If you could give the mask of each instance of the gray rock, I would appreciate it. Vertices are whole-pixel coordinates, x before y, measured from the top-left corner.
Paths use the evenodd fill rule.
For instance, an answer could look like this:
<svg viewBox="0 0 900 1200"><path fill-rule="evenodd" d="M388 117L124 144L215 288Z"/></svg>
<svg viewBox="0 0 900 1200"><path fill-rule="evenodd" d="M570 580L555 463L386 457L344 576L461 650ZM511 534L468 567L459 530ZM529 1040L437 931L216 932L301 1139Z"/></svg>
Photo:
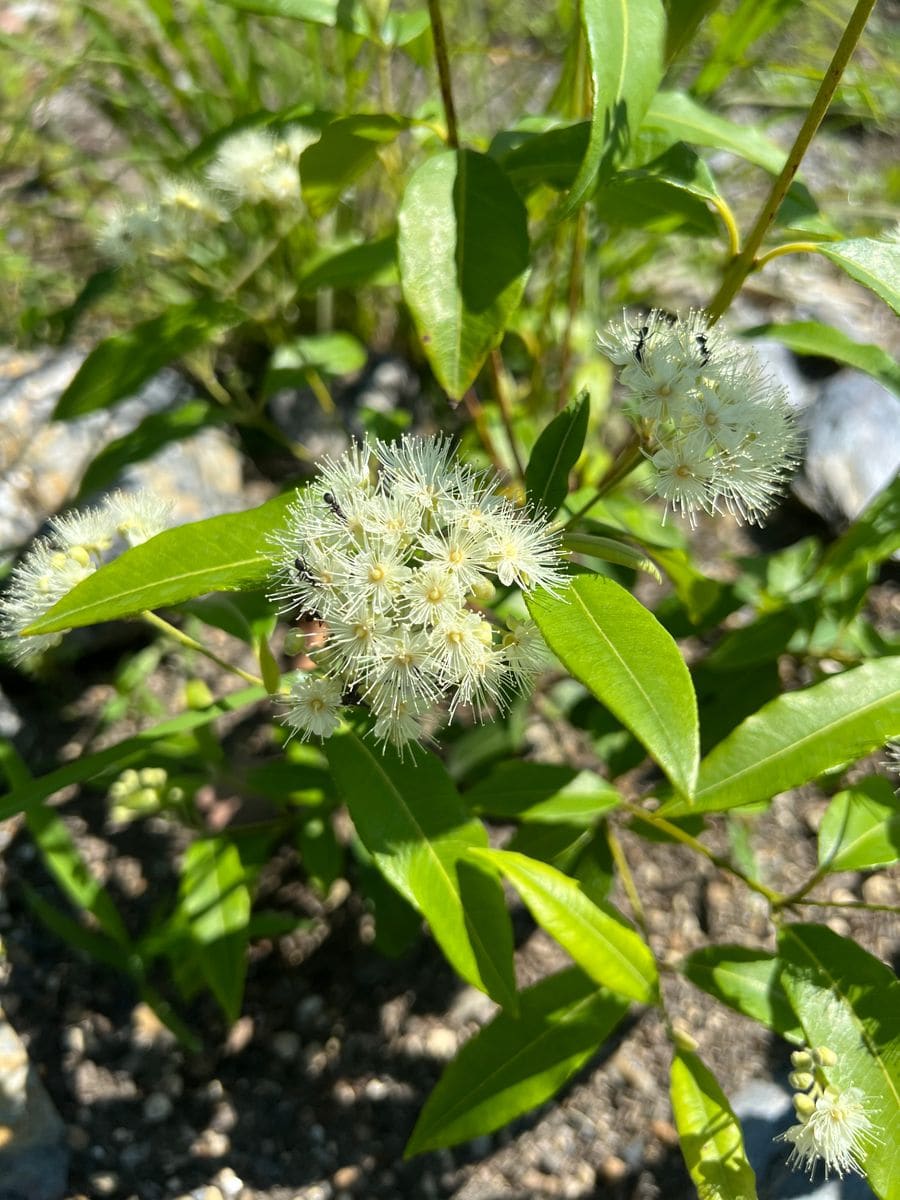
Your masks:
<svg viewBox="0 0 900 1200"><path fill-rule="evenodd" d="M900 469L900 399L872 378L860 372L844 370L829 378L814 401L805 410L802 421L806 437L803 468L794 481L794 489L803 502L834 524L843 525L855 519L875 496L889 484Z"/></svg>
<svg viewBox="0 0 900 1200"><path fill-rule="evenodd" d="M63 1200L67 1190L68 1152L65 1127L28 1057L24 1046L13 1028L0 1011L0 1200Z"/></svg>

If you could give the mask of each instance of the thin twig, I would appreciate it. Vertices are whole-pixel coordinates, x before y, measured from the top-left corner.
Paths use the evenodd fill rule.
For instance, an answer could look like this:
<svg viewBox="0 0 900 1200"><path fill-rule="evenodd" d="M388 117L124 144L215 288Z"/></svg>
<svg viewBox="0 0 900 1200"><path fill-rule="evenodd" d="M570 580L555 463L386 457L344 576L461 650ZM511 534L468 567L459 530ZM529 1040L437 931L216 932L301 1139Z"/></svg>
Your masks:
<svg viewBox="0 0 900 1200"><path fill-rule="evenodd" d="M512 407L508 393L505 369L500 350L495 348L489 355L488 364L494 392L518 476L524 487L525 477L525 469L513 423Z"/></svg>
<svg viewBox="0 0 900 1200"><path fill-rule="evenodd" d="M140 614L144 621L186 647L202 654L222 668L238 676L247 682L256 685L263 685L263 680L259 677L245 671L221 658L205 646L150 610L146 610Z"/></svg>
<svg viewBox="0 0 900 1200"><path fill-rule="evenodd" d="M447 144L454 149L459 149L458 128L452 86L447 42L439 0L428 0L428 10L432 30L436 63L438 71L439 82L447 128Z"/></svg>
<svg viewBox="0 0 900 1200"><path fill-rule="evenodd" d="M779 176L775 181L743 248L727 268L718 291L708 306L709 316L714 323L725 313L747 277L757 265L757 253L789 190L805 154L827 111L848 62L858 42L876 0L858 0L838 46Z"/></svg>

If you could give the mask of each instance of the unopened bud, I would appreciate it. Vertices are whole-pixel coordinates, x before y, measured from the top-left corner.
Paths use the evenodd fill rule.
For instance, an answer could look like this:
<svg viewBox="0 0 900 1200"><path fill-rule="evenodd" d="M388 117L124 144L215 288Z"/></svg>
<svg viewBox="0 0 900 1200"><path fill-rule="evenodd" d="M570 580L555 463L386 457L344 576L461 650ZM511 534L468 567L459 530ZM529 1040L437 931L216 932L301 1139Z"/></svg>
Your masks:
<svg viewBox="0 0 900 1200"><path fill-rule="evenodd" d="M792 1072L789 1076L789 1082L791 1087L798 1091L806 1091L811 1088L814 1082L814 1076L808 1072Z"/></svg>
<svg viewBox="0 0 900 1200"><path fill-rule="evenodd" d="M817 1047L814 1053L819 1065L826 1068L835 1066L837 1062L837 1055L829 1048L825 1046Z"/></svg>
<svg viewBox="0 0 900 1200"><path fill-rule="evenodd" d="M800 1050L791 1053L791 1062L795 1069L799 1071L808 1071L813 1067L814 1063L812 1055L806 1050Z"/></svg>
<svg viewBox="0 0 900 1200"><path fill-rule="evenodd" d="M675 1026L672 1030L672 1038L677 1048L682 1051L692 1053L698 1049L698 1043L689 1033Z"/></svg>
<svg viewBox="0 0 900 1200"><path fill-rule="evenodd" d="M484 605L490 604L496 594L496 588L489 578L482 576L473 584L470 592L470 596L473 602Z"/></svg>
<svg viewBox="0 0 900 1200"><path fill-rule="evenodd" d="M286 635L284 639L283 647L285 655L292 657L300 655L304 653L306 648L306 636L302 630L292 629Z"/></svg>
<svg viewBox="0 0 900 1200"><path fill-rule="evenodd" d="M816 1102L808 1095L804 1093L799 1093L794 1095L793 1102L797 1116L803 1121L807 1120L813 1113L816 1107Z"/></svg>

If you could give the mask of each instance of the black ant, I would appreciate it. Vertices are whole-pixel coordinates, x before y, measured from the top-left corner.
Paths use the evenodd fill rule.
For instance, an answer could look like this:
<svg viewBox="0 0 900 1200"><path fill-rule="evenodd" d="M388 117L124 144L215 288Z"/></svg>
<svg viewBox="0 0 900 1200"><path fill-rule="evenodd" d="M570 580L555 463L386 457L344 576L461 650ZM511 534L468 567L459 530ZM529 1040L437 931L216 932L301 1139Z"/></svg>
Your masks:
<svg viewBox="0 0 900 1200"><path fill-rule="evenodd" d="M316 578L310 570L302 558L298 556L294 560L294 566L297 572L298 578L300 582L309 583L313 583L317 582Z"/></svg>
<svg viewBox="0 0 900 1200"><path fill-rule="evenodd" d="M638 338L633 353L634 358L638 364L642 364L643 360L643 351L650 331L649 326L645 324L640 328Z"/></svg>
<svg viewBox="0 0 900 1200"><path fill-rule="evenodd" d="M701 351L701 365L705 365L710 361L711 353L708 344L706 333L702 332L695 335L695 339Z"/></svg>
<svg viewBox="0 0 900 1200"><path fill-rule="evenodd" d="M324 502L339 519L346 521L346 516L332 492L325 492L323 495Z"/></svg>

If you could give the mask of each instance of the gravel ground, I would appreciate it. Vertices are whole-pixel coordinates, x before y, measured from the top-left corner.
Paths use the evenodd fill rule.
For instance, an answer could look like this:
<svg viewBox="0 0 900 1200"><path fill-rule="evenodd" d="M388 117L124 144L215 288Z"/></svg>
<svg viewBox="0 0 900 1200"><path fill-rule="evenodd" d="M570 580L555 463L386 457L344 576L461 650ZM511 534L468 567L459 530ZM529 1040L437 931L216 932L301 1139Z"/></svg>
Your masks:
<svg viewBox="0 0 900 1200"><path fill-rule="evenodd" d="M305 884L292 848L278 852L260 882L266 905L308 919L302 930L253 947L242 1018L229 1030L210 1001L197 1001L189 1015L206 1036L201 1053L183 1051L126 982L106 968L81 959L38 923L23 900L23 881L58 903L60 899L16 818L3 826L8 907L0 916L6 953L1 1004L26 1044L67 1127L71 1159L69 1200L176 1200L333 1200L446 1197L456 1200L534 1200L544 1197L674 1200L692 1195L681 1161L667 1096L668 1044L656 1013L636 1011L558 1098L505 1130L456 1149L402 1162L402 1151L418 1111L447 1059L494 1011L490 1001L454 977L428 938L397 962L371 949L371 919L355 894L339 883L324 902ZM622 832L658 955L669 962L707 941L772 946L771 931L760 899L681 848L643 841L626 829ZM111 833L101 799L80 796L61 809L82 851L137 927L172 893L183 831L157 818ZM698 1040L702 1055L732 1097L747 1081L777 1077L786 1064L787 1045L668 974L665 989L671 1015ZM755 826L768 879L787 888L799 885L815 864L815 827L827 800L810 787L780 798ZM810 912L888 961L898 949L896 917L819 908ZM564 965L565 955L515 907L519 980L525 985ZM897 871L831 876L817 893L833 900L900 901ZM77 711L76 728L84 728L108 691L99 685L88 688ZM727 849L725 829L713 827L712 844Z"/></svg>

